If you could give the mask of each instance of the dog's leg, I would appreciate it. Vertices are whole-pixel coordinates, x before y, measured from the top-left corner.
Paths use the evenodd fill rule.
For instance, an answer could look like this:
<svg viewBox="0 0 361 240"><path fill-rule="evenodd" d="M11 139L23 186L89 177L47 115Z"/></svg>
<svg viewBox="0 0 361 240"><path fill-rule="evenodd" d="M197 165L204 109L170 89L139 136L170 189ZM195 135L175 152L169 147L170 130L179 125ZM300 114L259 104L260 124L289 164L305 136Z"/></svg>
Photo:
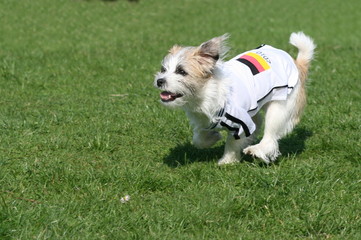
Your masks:
<svg viewBox="0 0 361 240"><path fill-rule="evenodd" d="M193 143L197 148L201 149L210 147L213 145L222 138L221 134L219 132L211 130L206 130L202 129L200 130L194 130L193 139Z"/></svg>
<svg viewBox="0 0 361 240"><path fill-rule="evenodd" d="M218 165L230 164L235 163L240 161L241 159L240 153L242 149L246 148L248 146L254 141L254 137L249 137L247 138L243 136L239 139L235 139L233 135L234 134L229 133L226 141L224 153L221 159L218 161Z"/></svg>
<svg viewBox="0 0 361 240"><path fill-rule="evenodd" d="M239 162L241 158L240 154L241 150L242 150L247 147L254 142L261 128L262 122L262 117L259 113L257 115L253 117L253 119L256 123L257 129L252 135L246 138L243 133L240 139L236 140L233 135L233 134L229 133L226 141L224 154L223 156L218 162L219 165L229 164Z"/></svg>
<svg viewBox="0 0 361 240"><path fill-rule="evenodd" d="M248 147L243 150L244 153L259 158L268 164L276 159L280 154L278 144L279 134L282 129L285 125L286 119L287 119L287 115L283 109L283 104L278 102L271 102L267 108L267 111L265 117L265 126L264 135L262 139L258 144Z"/></svg>
<svg viewBox="0 0 361 240"><path fill-rule="evenodd" d="M291 94L287 101L278 101L270 102L267 107L265 118L265 126L264 135L260 143L246 148L243 152L245 153L261 159L267 164L276 159L280 154L279 149L278 140L290 132L297 123L299 119L299 115L300 107L297 106L297 95L300 88L298 85Z"/></svg>
<svg viewBox="0 0 361 240"><path fill-rule="evenodd" d="M240 161L241 141L241 139L236 140L232 134L230 133L229 133L225 144L225 148L224 153L222 157L218 162L218 165L221 165L235 163Z"/></svg>

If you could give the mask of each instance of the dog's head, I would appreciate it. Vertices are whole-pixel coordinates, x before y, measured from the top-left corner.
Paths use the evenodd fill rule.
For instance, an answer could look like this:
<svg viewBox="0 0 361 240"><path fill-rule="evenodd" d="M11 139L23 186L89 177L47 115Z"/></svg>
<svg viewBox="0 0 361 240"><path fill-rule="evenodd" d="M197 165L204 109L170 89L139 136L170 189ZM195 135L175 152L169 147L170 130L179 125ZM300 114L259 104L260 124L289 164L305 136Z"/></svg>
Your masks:
<svg viewBox="0 0 361 240"><path fill-rule="evenodd" d="M161 69L155 76L154 86L162 90L160 97L162 103L167 106L174 107L181 107L189 103L193 104L201 98L203 88L208 80L212 78L217 62L224 57L227 51L226 42L228 35L222 35L224 36L217 37L203 43L197 47L187 47L173 46L169 51L168 55L163 59Z"/></svg>

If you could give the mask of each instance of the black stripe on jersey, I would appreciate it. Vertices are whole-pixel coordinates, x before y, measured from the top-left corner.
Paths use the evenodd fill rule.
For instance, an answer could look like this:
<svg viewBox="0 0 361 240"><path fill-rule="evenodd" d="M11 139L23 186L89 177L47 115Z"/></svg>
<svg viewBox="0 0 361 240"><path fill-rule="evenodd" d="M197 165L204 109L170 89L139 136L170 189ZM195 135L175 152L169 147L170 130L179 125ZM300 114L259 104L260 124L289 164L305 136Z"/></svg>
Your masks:
<svg viewBox="0 0 361 240"><path fill-rule="evenodd" d="M219 111L218 116L219 117L223 116L223 114L225 110L225 108L223 108Z"/></svg>
<svg viewBox="0 0 361 240"><path fill-rule="evenodd" d="M247 137L251 135L249 129L245 123L241 120L232 116L227 113L226 112L225 117L228 119L232 121L241 125L245 133L246 138Z"/></svg>
<svg viewBox="0 0 361 240"><path fill-rule="evenodd" d="M262 44L256 48L254 49L259 49L265 46L265 44Z"/></svg>
<svg viewBox="0 0 361 240"><path fill-rule="evenodd" d="M258 69L249 61L245 59L241 58L240 58L236 60L244 64L249 67L253 75L255 75L259 73Z"/></svg>
<svg viewBox="0 0 361 240"><path fill-rule="evenodd" d="M288 87L288 85L283 85L285 86L277 86L272 88L267 94L257 101L258 102L262 101L263 100L269 95L271 94L274 89L285 88L291 88L293 87Z"/></svg>
<svg viewBox="0 0 361 240"><path fill-rule="evenodd" d="M220 125L227 128L229 131L234 131L234 135L233 135L235 139L240 139L239 134L238 136L239 130L239 128L235 128L228 125L224 122L222 122L224 121L220 122Z"/></svg>
<svg viewBox="0 0 361 240"><path fill-rule="evenodd" d="M258 100L257 99L257 103L261 102L263 100L269 95L271 94L274 89L278 89L283 88L293 89L295 87L290 87L287 85L283 85L285 86L278 86L274 87L264 96ZM249 110L247 111L250 112L254 111L258 109L258 105L257 107Z"/></svg>
<svg viewBox="0 0 361 240"><path fill-rule="evenodd" d="M218 124L218 122L217 122L213 124L208 128L210 129L214 129Z"/></svg>

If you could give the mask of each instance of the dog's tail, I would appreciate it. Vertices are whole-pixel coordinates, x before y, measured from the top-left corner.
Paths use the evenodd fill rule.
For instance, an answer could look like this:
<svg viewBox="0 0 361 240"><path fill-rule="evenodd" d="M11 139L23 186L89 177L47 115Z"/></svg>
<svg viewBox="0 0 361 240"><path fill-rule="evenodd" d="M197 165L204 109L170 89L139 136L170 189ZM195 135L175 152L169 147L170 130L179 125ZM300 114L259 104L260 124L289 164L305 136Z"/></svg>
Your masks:
<svg viewBox="0 0 361 240"><path fill-rule="evenodd" d="M302 32L294 33L291 34L289 42L299 50L297 58L295 59L295 63L299 71L299 77L301 85L299 90L297 94L296 103L296 107L294 110L293 122L294 124L298 123L302 114L304 108L306 104L306 84L309 66L314 56L314 51L316 46L311 38L307 36Z"/></svg>
<svg viewBox="0 0 361 240"><path fill-rule="evenodd" d="M310 64L314 56L314 51L316 47L314 43L313 39L306 35L302 32L297 32L299 33L293 33L291 34L289 42L299 50L298 55L295 61L297 66L299 69L301 76L300 75L300 79L304 85L307 78L308 69Z"/></svg>
<svg viewBox="0 0 361 240"><path fill-rule="evenodd" d="M316 49L316 45L314 43L313 39L306 35L302 32L297 32L299 33L292 33L289 40L290 44L291 44L299 49L299 52L296 61L303 61L308 63L313 59L314 51L315 47Z"/></svg>

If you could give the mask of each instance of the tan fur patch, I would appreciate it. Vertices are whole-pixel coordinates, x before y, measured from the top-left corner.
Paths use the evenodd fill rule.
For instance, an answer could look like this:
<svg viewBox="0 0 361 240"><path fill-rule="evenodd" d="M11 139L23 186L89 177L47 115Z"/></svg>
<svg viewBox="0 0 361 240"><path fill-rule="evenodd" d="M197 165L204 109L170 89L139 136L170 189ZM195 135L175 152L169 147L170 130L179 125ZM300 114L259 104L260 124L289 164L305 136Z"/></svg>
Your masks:
<svg viewBox="0 0 361 240"><path fill-rule="evenodd" d="M305 60L296 60L295 62L297 67L299 71L299 79L301 84L300 89L298 93L296 104L296 108L297 110L295 118L295 122L298 123L301 116L305 107L307 101L306 94L306 82L308 73L309 61Z"/></svg>
<svg viewBox="0 0 361 240"><path fill-rule="evenodd" d="M209 57L202 56L200 52L199 53L199 48L193 48L186 52L186 53L184 57L184 61L185 63L184 68L186 68L188 73L193 76L199 79L199 80L203 79L204 80L208 79L211 75L216 61L213 59Z"/></svg>
<svg viewBox="0 0 361 240"><path fill-rule="evenodd" d="M182 47L178 45L174 45L169 51L169 53L173 55L179 52L182 48Z"/></svg>

